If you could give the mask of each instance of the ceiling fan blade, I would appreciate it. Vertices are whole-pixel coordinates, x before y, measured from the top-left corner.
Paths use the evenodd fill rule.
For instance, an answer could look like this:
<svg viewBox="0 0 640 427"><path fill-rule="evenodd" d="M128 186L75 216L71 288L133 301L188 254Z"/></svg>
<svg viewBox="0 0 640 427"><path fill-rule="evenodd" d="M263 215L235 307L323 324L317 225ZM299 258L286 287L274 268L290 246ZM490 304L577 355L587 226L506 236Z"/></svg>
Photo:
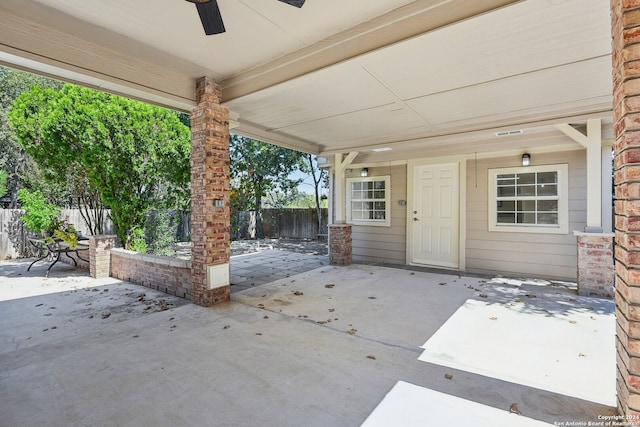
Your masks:
<svg viewBox="0 0 640 427"><path fill-rule="evenodd" d="M306 0L278 0L280 1L287 4L300 8L304 5L305 1Z"/></svg>
<svg viewBox="0 0 640 427"><path fill-rule="evenodd" d="M226 32L224 25L218 5L216 0L211 0L207 2L196 2L195 4L197 9L206 35L219 34Z"/></svg>

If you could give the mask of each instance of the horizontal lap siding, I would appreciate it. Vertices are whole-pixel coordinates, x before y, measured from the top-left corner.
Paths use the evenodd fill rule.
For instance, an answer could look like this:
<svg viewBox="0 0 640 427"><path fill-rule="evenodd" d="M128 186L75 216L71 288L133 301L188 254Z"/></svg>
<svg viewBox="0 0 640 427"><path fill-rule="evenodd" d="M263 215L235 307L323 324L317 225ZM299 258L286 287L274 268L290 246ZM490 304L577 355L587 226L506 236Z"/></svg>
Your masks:
<svg viewBox="0 0 640 427"><path fill-rule="evenodd" d="M390 195L391 211L391 225L387 227L353 225L352 230L352 257L355 262L402 264L406 263L406 206L400 206L399 200L406 200L406 183L407 177L405 165L391 166L369 167L369 176L391 176L391 191ZM359 170L347 174L347 177L359 177Z"/></svg>
<svg viewBox="0 0 640 427"><path fill-rule="evenodd" d="M538 154L532 155L532 165L568 164L569 174L569 234L543 234L500 232L488 232L488 169L515 167L520 166L520 156L513 157L478 160L477 165L477 174L474 160L467 163L467 178L466 271L478 273L501 273L507 275L529 276L543 278L577 280L577 245L573 230L583 230L586 224L586 187L585 150L578 150L560 153Z"/></svg>

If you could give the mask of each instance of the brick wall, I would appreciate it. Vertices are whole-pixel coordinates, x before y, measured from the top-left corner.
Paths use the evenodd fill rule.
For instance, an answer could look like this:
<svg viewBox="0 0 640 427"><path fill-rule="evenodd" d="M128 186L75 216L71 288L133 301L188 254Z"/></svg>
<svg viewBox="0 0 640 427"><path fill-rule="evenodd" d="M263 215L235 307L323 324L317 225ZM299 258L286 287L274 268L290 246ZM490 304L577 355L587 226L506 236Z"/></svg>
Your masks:
<svg viewBox="0 0 640 427"><path fill-rule="evenodd" d="M328 225L329 235L329 259L331 265L347 266L352 264L352 225L339 224L337 225Z"/></svg>
<svg viewBox="0 0 640 427"><path fill-rule="evenodd" d="M119 248L111 249L111 276L116 278L147 287L172 295L192 300L191 272L191 261L169 257L143 254Z"/></svg>
<svg viewBox="0 0 640 427"><path fill-rule="evenodd" d="M614 286L615 279L614 256L614 243L613 234L591 233L580 233L576 232L577 240L578 261L577 282L579 295L609 298L613 298L615 293Z"/></svg>
<svg viewBox="0 0 640 427"><path fill-rule="evenodd" d="M616 338L617 354L617 391L619 412L629 416L640 416L640 185L639 181L640 175L640 79L640 4L640 0L611 0L612 35L614 134L615 139L614 148L615 218L615 260L616 276L615 289L617 332Z"/></svg>

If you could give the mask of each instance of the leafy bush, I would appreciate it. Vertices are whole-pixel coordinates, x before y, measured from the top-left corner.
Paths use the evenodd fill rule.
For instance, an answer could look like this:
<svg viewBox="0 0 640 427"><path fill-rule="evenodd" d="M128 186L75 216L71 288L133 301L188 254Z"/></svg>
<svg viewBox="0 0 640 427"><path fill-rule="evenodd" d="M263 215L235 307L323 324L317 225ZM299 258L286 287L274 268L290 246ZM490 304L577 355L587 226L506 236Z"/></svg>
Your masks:
<svg viewBox="0 0 640 427"><path fill-rule="evenodd" d="M144 236L144 230L140 228L134 228L131 232L128 239L130 243L127 248L129 250L141 253L147 253L147 247Z"/></svg>
<svg viewBox="0 0 640 427"><path fill-rule="evenodd" d="M23 215L21 218L27 229L37 233L45 232L52 233L65 223L59 218L60 212L60 208L48 202L42 193L38 190L31 192L25 189L18 190L18 198L24 211Z"/></svg>
<svg viewBox="0 0 640 427"><path fill-rule="evenodd" d="M177 222L171 212L164 210L150 211L145 224L146 234L146 240L148 252L156 255L173 256L175 255L174 245L176 240Z"/></svg>

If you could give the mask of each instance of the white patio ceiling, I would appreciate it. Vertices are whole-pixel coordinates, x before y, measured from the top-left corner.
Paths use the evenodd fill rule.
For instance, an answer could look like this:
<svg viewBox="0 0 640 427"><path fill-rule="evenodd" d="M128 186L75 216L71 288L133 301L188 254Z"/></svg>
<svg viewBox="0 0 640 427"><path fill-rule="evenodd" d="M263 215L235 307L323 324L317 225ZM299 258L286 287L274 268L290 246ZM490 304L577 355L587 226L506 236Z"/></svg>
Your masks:
<svg viewBox="0 0 640 427"><path fill-rule="evenodd" d="M340 152L360 151L358 162L504 150L563 148L575 144L553 126L558 123L582 124L589 118L603 118L606 136L611 130L611 50L609 2L601 0L415 0L308 0L301 10L274 0L217 0L228 32L205 37L194 5L182 0L3 0L0 4L0 63L33 70L186 111L194 105L194 82L199 76L210 76L222 82L224 102L237 117L236 132L281 145L325 155ZM500 139L494 133L514 129L524 130L524 134ZM384 146L394 150L379 153L370 150Z"/></svg>

